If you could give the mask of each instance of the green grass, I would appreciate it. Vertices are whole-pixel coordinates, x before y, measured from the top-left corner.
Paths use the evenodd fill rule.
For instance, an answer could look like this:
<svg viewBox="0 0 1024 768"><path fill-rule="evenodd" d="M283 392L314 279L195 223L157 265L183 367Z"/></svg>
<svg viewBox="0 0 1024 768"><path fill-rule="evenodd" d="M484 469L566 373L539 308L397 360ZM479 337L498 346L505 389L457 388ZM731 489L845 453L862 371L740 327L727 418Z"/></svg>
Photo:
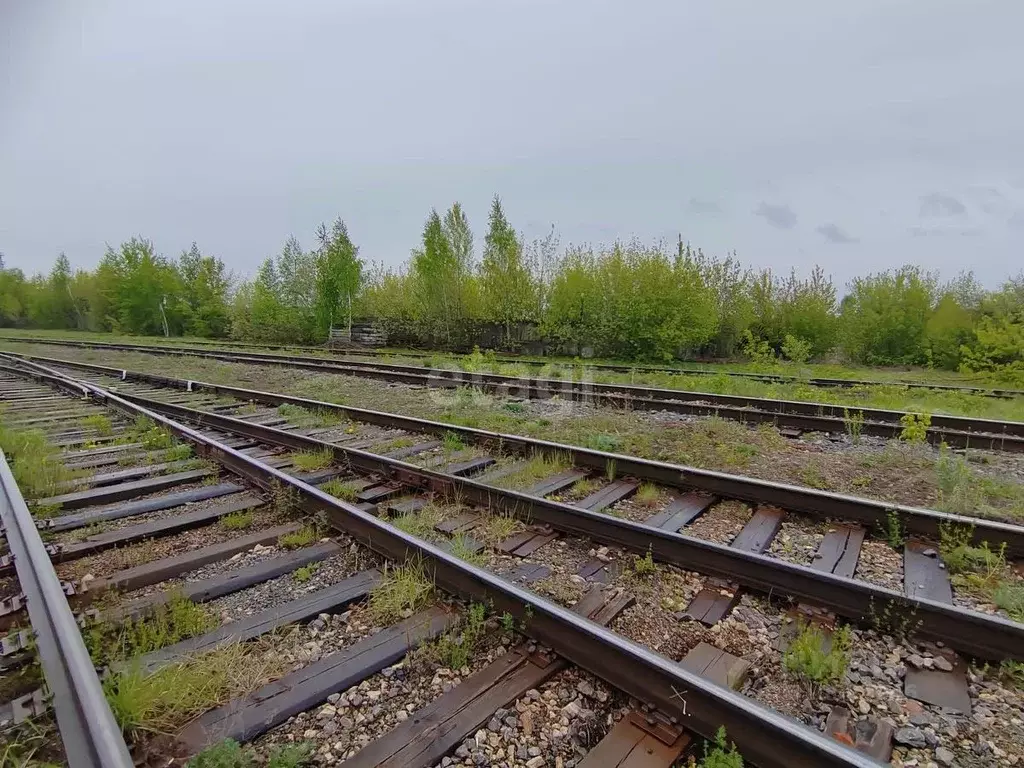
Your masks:
<svg viewBox="0 0 1024 768"><path fill-rule="evenodd" d="M507 539L520 530L522 526L521 522L509 512L491 512L485 518L481 531L484 541L491 544L496 544Z"/></svg>
<svg viewBox="0 0 1024 768"><path fill-rule="evenodd" d="M445 509L432 503L415 512L399 515L388 520L390 524L408 534L429 541L439 541L439 535L435 529L436 525L444 519Z"/></svg>
<svg viewBox="0 0 1024 768"><path fill-rule="evenodd" d="M1024 518L1024 485L979 474L970 465L967 457L953 453L947 446L941 445L939 458L935 461L935 473L938 497L936 507L945 512L969 516L986 517L998 516L1000 511L1009 518Z"/></svg>
<svg viewBox="0 0 1024 768"><path fill-rule="evenodd" d="M294 573L294 579L299 583L305 583L311 580L320 567L320 563L309 563L311 564L298 568Z"/></svg>
<svg viewBox="0 0 1024 768"><path fill-rule="evenodd" d="M130 619L120 624L101 622L89 624L83 631L84 640L92 658L97 665L120 661L153 651L208 632L215 628L219 622L207 609L180 595L175 595L167 603L157 606L149 616L135 620Z"/></svg>
<svg viewBox="0 0 1024 768"><path fill-rule="evenodd" d="M642 364L609 358L602 358L587 362L622 364L634 367L628 373L590 369L590 376L597 383L621 383L717 393L826 403L855 407L905 410L919 413L948 414L1007 420L1024 421L1024 398L1002 399L950 391L907 389L900 381L963 385L994 389L1006 387L997 376L983 373L962 374L957 372L919 368L874 368L865 366L832 364L778 365L778 371L804 377L863 379L877 381L875 385L838 388L812 386L803 381L777 383L727 376L726 372L762 372L758 365L737 361L722 363L680 362L679 367L704 371L699 374L645 371ZM217 346L209 339L124 336L106 333L9 329L0 331L0 343L4 335L46 338L88 339L141 344L201 344L206 347ZM508 364L496 356L492 364L483 352L485 362L498 372L510 375L536 374L538 365L565 378L577 368L577 362L570 358L547 357L535 360L525 357ZM390 362L458 369L460 356L436 354L430 359L403 357L404 350L394 350ZM197 360L189 362L191 367L213 372L225 370L230 364ZM54 355L53 347L39 347L39 354ZM67 356L78 350L64 349L59 356ZM13 342L4 342L17 350L21 346ZM330 353L319 351L318 355L331 359ZM205 380L214 380L216 376L204 375ZM112 353L103 352L108 361ZM315 354L311 349L302 354Z"/></svg>
<svg viewBox="0 0 1024 768"><path fill-rule="evenodd" d="M817 465L809 464L803 468L801 475L801 480L803 484L809 487L821 490L831 490L832 486Z"/></svg>
<svg viewBox="0 0 1024 768"><path fill-rule="evenodd" d="M49 443L45 434L39 430L15 430L0 424L0 448L6 456L15 479L19 488L26 499L37 499L56 495L63 492L62 485L76 478L79 474L67 468L64 464L59 449Z"/></svg>
<svg viewBox="0 0 1024 768"><path fill-rule="evenodd" d="M335 478L319 486L321 490L339 499L351 502L355 501L359 492L360 488L357 483L350 481L345 481Z"/></svg>
<svg viewBox="0 0 1024 768"><path fill-rule="evenodd" d="M285 549L296 549L308 546L317 540L317 529L313 526L307 525L297 531L281 535L278 539L278 545Z"/></svg>
<svg viewBox="0 0 1024 768"><path fill-rule="evenodd" d="M426 646L426 653L434 658L443 666L454 671L461 670L469 665L480 643L486 635L486 608L483 604L473 603L469 607L463 620L457 630L444 634L430 646Z"/></svg>
<svg viewBox="0 0 1024 768"><path fill-rule="evenodd" d="M219 522L220 526L226 530L244 530L250 528L253 522L253 513L250 511L240 511L231 513L220 518Z"/></svg>
<svg viewBox="0 0 1024 768"><path fill-rule="evenodd" d="M290 457L296 469L303 472L309 472L325 468L330 465L334 460L333 452L326 448L321 450L315 451L293 452Z"/></svg>
<svg viewBox="0 0 1024 768"><path fill-rule="evenodd" d="M139 443L147 450L160 450L172 448L175 442L171 433L145 416L139 416L121 438L120 442L127 444L134 443Z"/></svg>
<svg viewBox="0 0 1024 768"><path fill-rule="evenodd" d="M638 556L634 556L632 565L632 569L635 574L640 577L648 577L653 575L657 570L657 566L653 559L652 550L648 550L646 554L642 557Z"/></svg>
<svg viewBox="0 0 1024 768"><path fill-rule="evenodd" d="M1024 622L1024 585L1018 580L1006 580L996 586L991 596L992 602L1007 613L1013 621Z"/></svg>
<svg viewBox="0 0 1024 768"><path fill-rule="evenodd" d="M1015 621L1024 622L1024 584L1007 564L1005 545L994 551L986 541L977 546L973 542L974 526L943 523L940 527L940 552L943 562L951 575L951 582L958 589L992 603L1004 611Z"/></svg>
<svg viewBox="0 0 1024 768"><path fill-rule="evenodd" d="M192 447L186 443L180 443L165 450L161 458L165 461L169 462L185 460L192 456Z"/></svg>
<svg viewBox="0 0 1024 768"><path fill-rule="evenodd" d="M594 493L601 488L603 481L597 478L584 478L573 484L570 489L570 493L577 497L584 498Z"/></svg>
<svg viewBox="0 0 1024 768"><path fill-rule="evenodd" d="M233 644L159 668L149 675L135 665L103 679L103 689L115 718L126 735L134 742L148 733L171 733L204 712L253 691L286 671L288 664L279 654L262 653L252 645Z"/></svg>
<svg viewBox="0 0 1024 768"><path fill-rule="evenodd" d="M110 418L106 414L98 413L82 418L79 422L83 428L94 430L101 436L109 436L113 431L113 425Z"/></svg>
<svg viewBox="0 0 1024 768"><path fill-rule="evenodd" d="M411 437L400 437L386 442L381 445L376 447L376 452L384 454L404 448L411 447L417 442Z"/></svg>
<svg viewBox="0 0 1024 768"><path fill-rule="evenodd" d="M242 747L239 743L232 739L226 739L205 749L196 755L186 764L186 768L251 768L253 764L253 757L250 752Z"/></svg>
<svg viewBox="0 0 1024 768"><path fill-rule="evenodd" d="M589 436L584 440L583 445L588 448L606 452L617 452L621 445L621 438L615 435L605 434L598 434Z"/></svg>
<svg viewBox="0 0 1024 768"><path fill-rule="evenodd" d="M454 556L473 565L482 566L487 562L487 558L483 551L474 551L469 542L469 537L463 534L458 534L451 539L450 553Z"/></svg>
<svg viewBox="0 0 1024 768"><path fill-rule="evenodd" d="M531 486L543 479L567 470L571 465L567 456L560 454L539 455L535 453L520 470L497 480L495 484L500 487L507 488L521 488Z"/></svg>
<svg viewBox="0 0 1024 768"><path fill-rule="evenodd" d="M442 439L442 448L447 453L452 453L463 450L467 447L461 437L456 432L446 431Z"/></svg>
<svg viewBox="0 0 1024 768"><path fill-rule="evenodd" d="M412 614L429 603L434 595L434 582L429 578L423 565L419 563L408 563L400 566L386 566L379 582L370 593L368 605L370 614L375 621L383 625L389 625Z"/></svg>
<svg viewBox="0 0 1024 768"><path fill-rule="evenodd" d="M337 412L321 409L309 409L289 403L285 403L278 406L277 410L280 415L296 426L301 427L329 427L341 424L346 420L343 415Z"/></svg>
<svg viewBox="0 0 1024 768"><path fill-rule="evenodd" d="M785 668L813 690L823 685L837 684L844 678L848 667L851 636L850 628L846 625L834 631L831 636L831 647L825 651L826 639L824 632L811 622L800 626L798 633L786 651L783 660Z"/></svg>
<svg viewBox="0 0 1024 768"><path fill-rule="evenodd" d="M23 720L20 724L7 727L0 742L0 765L4 768L59 768L64 762L52 762L46 758L52 757L59 760L59 749L55 749L55 745L59 744L59 738L53 724L44 718Z"/></svg>
<svg viewBox="0 0 1024 768"><path fill-rule="evenodd" d="M659 503L662 495L660 489L654 483L644 482L638 489L633 498L637 504L646 507L653 507Z"/></svg>

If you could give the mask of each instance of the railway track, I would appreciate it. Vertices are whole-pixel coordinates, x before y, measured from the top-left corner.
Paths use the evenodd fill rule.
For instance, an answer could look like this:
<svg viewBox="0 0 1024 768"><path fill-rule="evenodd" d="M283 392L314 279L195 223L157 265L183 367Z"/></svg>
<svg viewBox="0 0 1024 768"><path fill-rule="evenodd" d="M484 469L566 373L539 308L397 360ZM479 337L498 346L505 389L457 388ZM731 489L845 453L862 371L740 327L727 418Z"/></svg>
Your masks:
<svg viewBox="0 0 1024 768"><path fill-rule="evenodd" d="M620 364L587 362L586 366L591 369L623 373L662 373L692 375L721 375L773 383L804 383L811 386L844 388L870 386L899 386L908 388L961 393L1006 398L1024 396L1024 390L940 384L907 380L895 380L887 381L824 377L807 378L790 375L675 366L661 366L641 364ZM403 357L427 359L437 357L435 353L406 350L398 353L367 349L332 350L314 346L246 343L219 340L206 342L192 340L188 342L176 342L175 346L184 348L195 347L234 348L244 350L272 350L309 352L321 355L330 352L347 357ZM541 367L553 364L551 362L515 356L496 356L495 362ZM29 343L78 344L94 344L89 342L31 337L4 336L9 340ZM125 344L121 346L128 348L146 345ZM95 342L99 344L110 344L105 342Z"/></svg>
<svg viewBox="0 0 1024 768"><path fill-rule="evenodd" d="M821 493L792 488L601 453L284 396L78 364L93 371L97 395L116 385L123 400L179 423L189 422L222 439L253 441L267 451L291 450L313 455L329 453L334 464L346 469L349 485L335 492L397 520L421 514L430 499L457 498L461 507L440 518L430 518L427 532L442 547L475 556L485 542L494 553L488 560L527 580L558 568L560 552L545 565L542 553L556 542L569 543L574 577L581 582L616 581L628 563L628 553L650 553L652 560L699 572L706 577L674 615L713 627L726 617L748 591L787 596L787 601L817 606L828 617L841 616L864 623L873 612L912 616L916 634L978 657L999 661L1018 658L1022 626L951 605L954 596L932 543L909 540L903 553L904 589L900 592L850 578L874 542L865 542L863 527L848 524L853 515L888 514L882 505ZM725 485L718 486L718 497L693 492L715 490L701 483L722 483L737 482L732 493L751 500L786 499L786 508L812 510L828 500L846 510L847 524L832 525L820 537L811 567L794 566L772 551L776 535L795 518L763 504L736 530L730 546L698 538L701 521L712 518ZM525 493L500 487L501 478L516 474L516 456L501 461L490 454L497 445L521 456L541 451L553 456L566 451L571 466L554 467ZM300 422L335 414L356 420L335 443L317 438L331 428L288 425L288 407ZM972 524L925 510L899 510L909 527L938 529L939 523ZM667 486L657 505L628 508L643 479ZM485 533L495 514L501 519L519 518L524 527L503 541L488 541ZM985 527L986 540L1012 542L1021 532L1013 526ZM481 449L459 456L438 449L452 435ZM39 367L36 374L46 378L65 374ZM573 497L573 488L588 484L586 494ZM952 687L962 697L966 677Z"/></svg>
<svg viewBox="0 0 1024 768"><path fill-rule="evenodd" d="M483 649L467 660L469 676L392 721L374 738L351 741L332 760L347 765L434 765L502 711L529 712L537 689L561 675L595 674L595 684L581 679L575 705L610 712L593 690L602 681L614 702L635 704L576 765L617 765L635 751L650 765L673 765L696 733L711 736L723 724L751 763L763 766L872 765L870 758L718 684L729 681L709 667L729 654L675 661L604 627L630 606L630 593L583 578L580 594L563 606L519 585L537 579L541 564L497 546L487 562L462 560L471 544L446 518L424 539L391 525L419 504L439 504L452 491L480 485L511 519L513 506L524 501L554 509L568 506L461 477L491 466L478 460L432 470L342 445L357 439L345 423L302 428L343 441L341 445L259 423L279 419L237 403L213 403L223 410L244 409L239 418L187 413L185 407L103 387L65 374L23 364L0 371L3 430L43 434L64 468L54 492L23 501L8 471L2 471L4 530L12 558L3 561L5 628L3 674L9 721L42 715L46 699L34 690L18 692L15 671L30 669L38 647L66 760L70 765L131 765L106 704L95 697L102 687L94 667L98 650L121 714L125 688L139 673L198 668L219 653L243 653L249 669L321 639L322 651L274 674L196 716L179 735L184 756L230 735L242 741L270 739L293 718L320 723L353 705L362 682L373 681L369 690L409 700L394 677L397 662L413 676L416 663L404 659L410 645L437 637L465 638L469 613L481 605L518 626L528 639L494 646L499 621L491 619ZM402 563L430 574L437 589L464 602L415 607L387 622L372 621L361 602ZM179 603L211 607L200 627L164 647L144 647L128 656L114 652L124 644L102 642L165 612ZM515 532L542 546L555 541L549 532L516 523ZM309 586L297 590L295 573L318 564ZM73 712L91 747L81 750L67 712ZM465 513L487 514L478 498L464 498ZM566 533L561 542L586 547L582 532ZM325 463L303 469L300 457L313 455ZM42 574L49 586L35 589L31 573ZM61 617L59 631L38 612ZM305 537L314 515L323 529ZM223 525L249 514L247 526ZM545 765L527 753L523 764ZM203 462L183 455L186 444ZM88 648L75 628L81 621Z"/></svg>
<svg viewBox="0 0 1024 768"><path fill-rule="evenodd" d="M473 387L507 396L543 399L555 396L614 407L726 418L750 424L772 423L790 438L807 432L843 434L855 429L858 433L892 439L903 435L906 418L920 416L902 411L770 399L625 385L578 382L556 379L522 378L502 375L354 361L333 362L309 357L166 347L47 340L43 343L173 356L192 356L223 361L259 365L269 365L354 376L426 387ZM1013 452L1024 452L1024 422L1004 421L934 414L929 417L926 439L934 445L945 444L953 447ZM55 359L35 357L42 361L59 362Z"/></svg>

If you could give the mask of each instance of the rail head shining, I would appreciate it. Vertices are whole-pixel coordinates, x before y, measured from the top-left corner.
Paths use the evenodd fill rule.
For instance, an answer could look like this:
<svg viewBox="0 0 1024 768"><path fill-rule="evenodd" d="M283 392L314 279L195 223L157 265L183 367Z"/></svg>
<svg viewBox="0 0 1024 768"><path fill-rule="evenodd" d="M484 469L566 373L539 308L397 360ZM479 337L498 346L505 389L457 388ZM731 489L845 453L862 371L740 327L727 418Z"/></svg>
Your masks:
<svg viewBox="0 0 1024 768"><path fill-rule="evenodd" d="M27 505L19 490L5 456L0 451L0 516L34 631L46 683L49 688L65 755L71 768L131 768L133 763L119 727L113 715L60 583Z"/></svg>

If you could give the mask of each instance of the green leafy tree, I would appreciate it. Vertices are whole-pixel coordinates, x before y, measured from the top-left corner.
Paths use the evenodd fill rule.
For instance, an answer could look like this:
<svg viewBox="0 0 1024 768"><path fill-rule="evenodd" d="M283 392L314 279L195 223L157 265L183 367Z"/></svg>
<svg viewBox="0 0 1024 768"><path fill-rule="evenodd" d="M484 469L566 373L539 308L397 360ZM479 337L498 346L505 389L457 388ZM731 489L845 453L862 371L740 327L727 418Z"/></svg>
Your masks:
<svg viewBox="0 0 1024 768"><path fill-rule="evenodd" d="M410 262L410 282L415 297L414 318L424 337L449 344L458 338L461 327L471 316L476 296L472 272L472 237L464 212L459 204L455 202L443 220L436 210L432 211L424 226L421 248L414 250Z"/></svg>
<svg viewBox="0 0 1024 768"><path fill-rule="evenodd" d="M505 216L499 199L496 195L492 201L484 252L480 268L480 286L484 319L504 325L506 340L511 338L513 324L537 319L539 292L537 284L526 261L522 244Z"/></svg>
<svg viewBox="0 0 1024 768"><path fill-rule="evenodd" d="M985 297L980 303L980 316L974 328L975 337L974 341L961 347L961 368L966 371L988 371L996 373L998 377L1016 386L1024 386L1024 272L1009 280L999 290Z"/></svg>
<svg viewBox="0 0 1024 768"><path fill-rule="evenodd" d="M231 314L231 337L250 341L273 343L307 343L316 339L316 256L312 253L305 253L295 237L288 237L278 257L268 257L261 265L254 280L241 285L234 298Z"/></svg>
<svg viewBox="0 0 1024 768"><path fill-rule="evenodd" d="M935 301L936 287L935 277L914 266L905 266L898 270L884 272L854 279L841 306L840 335L842 346L851 359L869 364L898 365L924 362L926 325Z"/></svg>
<svg viewBox="0 0 1024 768"><path fill-rule="evenodd" d="M18 269L8 269L4 267L2 257L0 257L0 326L7 327L16 327L24 325L28 322L28 312L30 287L22 271Z"/></svg>
<svg viewBox="0 0 1024 768"><path fill-rule="evenodd" d="M835 286L819 266L815 266L808 279L799 280L793 272L780 286L777 316L784 343L789 336L807 343L809 356L818 357L827 353L835 346L837 338L837 300Z"/></svg>
<svg viewBox="0 0 1024 768"><path fill-rule="evenodd" d="M104 330L146 335L181 334L183 313L180 303L182 290L179 276L173 264L157 254L151 242L141 238L133 238L116 249L108 248L97 269L98 307Z"/></svg>
<svg viewBox="0 0 1024 768"><path fill-rule="evenodd" d="M316 293L315 312L318 335L325 338L330 327L347 323L350 318L351 303L360 288L363 263L358 257L358 250L351 241L345 224L339 217L329 231L322 223L317 234L319 248L315 255L315 283Z"/></svg>
<svg viewBox="0 0 1024 768"><path fill-rule="evenodd" d="M372 263L365 272L361 291L354 305L354 316L364 320L374 320L380 323L390 335L401 335L409 332L412 327L415 311L409 277L406 273L389 269L382 264Z"/></svg>
<svg viewBox="0 0 1024 768"><path fill-rule="evenodd" d="M714 307L714 313L717 320L715 330L707 346L712 353L721 356L732 356L737 352L746 332L750 328L754 318L754 310L750 295L751 273L743 267L733 253L722 259L706 256L701 249L694 250L688 245L684 246L681 236L677 248L677 258L691 262L698 271L702 281L709 289Z"/></svg>
<svg viewBox="0 0 1024 768"><path fill-rule="evenodd" d="M596 254L586 249L574 249L567 255L553 281L545 323L546 330L556 337L579 345L594 344L600 353L626 357L667 358L686 350L697 349L709 340L717 324L713 295L693 263L684 258L669 258L661 247L647 248L633 241Z"/></svg>
<svg viewBox="0 0 1024 768"><path fill-rule="evenodd" d="M206 337L225 337L230 329L230 318L227 298L230 282L224 263L219 259L202 255L194 241L190 249L182 253L178 263L182 291L183 313L183 331L186 335Z"/></svg>
<svg viewBox="0 0 1024 768"><path fill-rule="evenodd" d="M927 362L932 366L955 371L960 363L960 350L962 346L971 344L975 337L971 313L960 304L955 294L947 291L940 299L926 322L925 333Z"/></svg>

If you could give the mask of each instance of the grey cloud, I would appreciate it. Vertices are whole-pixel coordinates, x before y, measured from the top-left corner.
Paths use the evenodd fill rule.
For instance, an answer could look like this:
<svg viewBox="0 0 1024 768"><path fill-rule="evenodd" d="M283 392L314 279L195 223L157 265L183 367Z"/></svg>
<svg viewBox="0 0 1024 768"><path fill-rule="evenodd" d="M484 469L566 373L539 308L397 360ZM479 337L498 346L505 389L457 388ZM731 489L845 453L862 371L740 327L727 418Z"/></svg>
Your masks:
<svg viewBox="0 0 1024 768"><path fill-rule="evenodd" d="M859 242L859 238L854 237L834 223L827 223L816 228L816 232L820 234L829 242L835 244L846 244Z"/></svg>
<svg viewBox="0 0 1024 768"><path fill-rule="evenodd" d="M647 241L682 229L693 246L785 272L804 272L821 259L840 285L856 274L886 269L896 257L953 275L968 265L993 286L1015 268L1024 247L1024 205L1024 106L1005 95L1024 91L1024 3L1019 0L825 3L746 3L741 26L729 4L641 0L640 4L570 0L561 3L382 0L279 2L268 0L177 0L171 12L161 3L0 2L0 246L9 267L47 271L60 250L78 267L94 267L106 248L141 232L169 256L197 243L247 276L293 232L309 248L317 223L343 216L362 256L397 268L420 241L425 215L458 199L466 206L481 254L491 196L500 193L510 220L528 241L546 236L555 222L562 245L636 236ZM835 245L815 227L841 221L872 248ZM96 115L121 114L126 104L151 120L97 120ZM964 227L983 227L966 254ZM316 104L316 119L295 119L307 104ZM678 46L679 29L689 30L688 45Z"/></svg>
<svg viewBox="0 0 1024 768"><path fill-rule="evenodd" d="M797 217L795 213L786 205L773 205L762 201L758 208L754 211L755 215L762 217L769 223L777 228L786 229L791 229L796 225Z"/></svg>
<svg viewBox="0 0 1024 768"><path fill-rule="evenodd" d="M1008 224L1011 228L1019 230L1024 230L1024 210L1018 210L1008 219Z"/></svg>
<svg viewBox="0 0 1024 768"><path fill-rule="evenodd" d="M689 211L699 214L714 214L723 212L720 204L712 200L705 200L693 197L689 200L688 207Z"/></svg>
<svg viewBox="0 0 1024 768"><path fill-rule="evenodd" d="M955 197L943 193L935 192L921 197L920 217L946 217L961 216L965 214L967 210L963 203Z"/></svg>
<svg viewBox="0 0 1024 768"><path fill-rule="evenodd" d="M909 233L916 237L975 237L980 236L983 232L982 228L978 227L964 226L923 226L917 225L909 228Z"/></svg>

